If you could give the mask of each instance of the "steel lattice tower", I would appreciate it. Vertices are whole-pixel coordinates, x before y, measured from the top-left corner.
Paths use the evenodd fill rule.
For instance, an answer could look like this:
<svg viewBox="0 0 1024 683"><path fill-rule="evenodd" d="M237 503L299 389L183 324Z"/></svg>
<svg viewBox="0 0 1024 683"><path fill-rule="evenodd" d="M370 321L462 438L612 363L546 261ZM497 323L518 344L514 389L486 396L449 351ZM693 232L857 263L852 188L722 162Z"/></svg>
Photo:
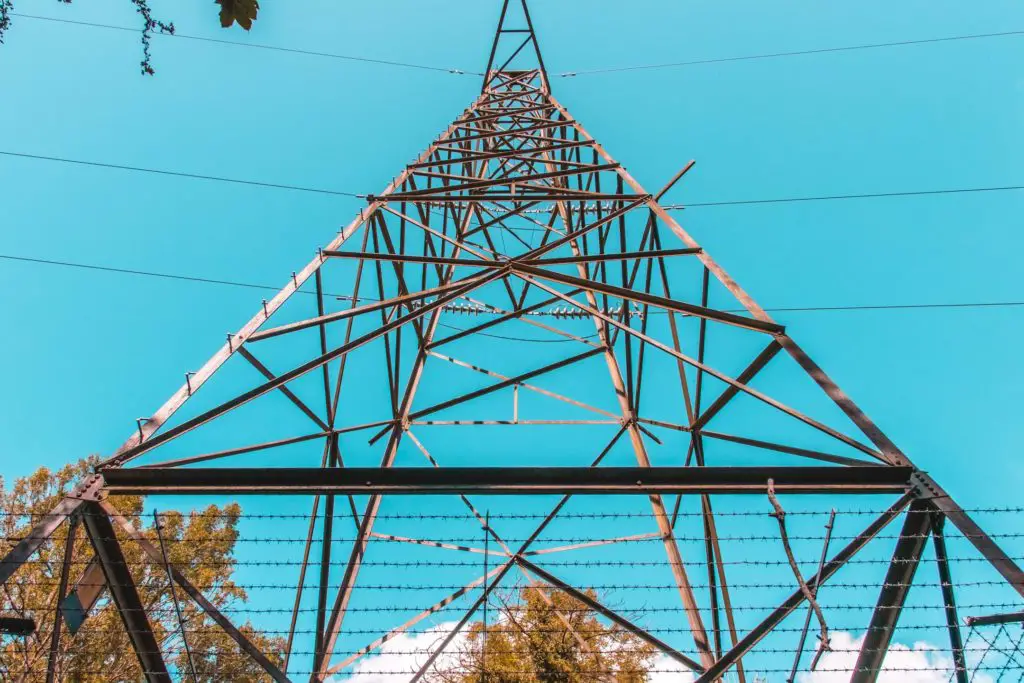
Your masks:
<svg viewBox="0 0 1024 683"><path fill-rule="evenodd" d="M912 463L803 350L695 241L658 200L690 169L689 165L654 195L642 187L553 96L525 0L505 0L480 96L307 264L158 409L131 437L2 560L0 580L17 581L19 567L69 518L81 519L98 558L84 570L109 587L149 681L171 678L125 563L117 535L135 539L157 563L160 553L106 499L107 494L300 494L313 500L295 610L311 565L319 568L310 680L323 680L439 608L426 609L342 662L334 656L375 541L414 541L377 525L384 502L428 493L454 500L503 553L502 559L455 594L481 591L459 624L464 625L492 589L513 574L567 591L692 671L701 683L722 678L807 599L800 586L749 630L737 630L723 559L730 551L716 531L713 501L725 494L887 494L892 505L807 578L814 591L909 507L854 675L857 682L876 679L925 543L948 519L1019 594L1024 595L1022 571L931 477ZM575 495L626 495L650 515L646 536L659 542L691 639L672 646L531 559L529 549ZM499 523L487 524L473 494L554 495L524 542L508 543ZM179 573L174 580L277 682L291 679ZM709 602L702 605L676 537L685 526L705 539ZM343 522L356 539L342 552L343 572L331 575L332 536ZM494 461L487 452L517 449L513 429L530 433L523 460ZM803 383L794 396L824 411L820 417L779 398L791 381ZM677 520L681 495L700 504L696 520ZM260 441L245 437L273 424L287 428L302 428ZM943 579L951 637L957 637L951 585ZM244 391L214 388L222 373L247 384ZM614 446L629 453L633 463L603 461ZM452 632L412 679L417 680L456 632ZM421 434L444 429L437 449ZM485 383L453 380L455 370ZM651 448L669 443L668 454L652 455ZM589 448L594 429L605 448ZM363 445L344 454L354 434ZM295 454L314 452L320 466ZM409 452L427 456L414 464Z"/></svg>

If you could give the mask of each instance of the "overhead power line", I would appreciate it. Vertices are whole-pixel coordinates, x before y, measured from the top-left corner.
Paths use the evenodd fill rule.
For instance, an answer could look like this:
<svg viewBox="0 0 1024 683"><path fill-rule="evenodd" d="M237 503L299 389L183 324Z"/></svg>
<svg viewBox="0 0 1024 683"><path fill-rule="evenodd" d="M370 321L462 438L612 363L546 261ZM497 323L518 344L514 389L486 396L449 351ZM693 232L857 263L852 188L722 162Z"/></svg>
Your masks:
<svg viewBox="0 0 1024 683"><path fill-rule="evenodd" d="M646 70L652 70L718 63L767 59L806 55L830 53L927 44L979 39L1024 35L1024 30L965 35L924 39L823 48L718 58L701 59L668 63L583 70L560 73L556 76L565 77Z"/></svg>
<svg viewBox="0 0 1024 683"><path fill-rule="evenodd" d="M560 77L683 67L687 66L778 58L785 57L929 44L958 41L1024 35L1024 31L1006 31L1001 32L965 35L812 49L730 57L702 59L656 64L571 71L555 74ZM221 39L177 33L173 34L155 34L164 37L182 39L310 56L462 75L483 76L480 72L397 61L253 43L246 43ZM29 19L89 27L138 33L140 29L131 27L12 12L11 16Z"/></svg>
<svg viewBox="0 0 1024 683"><path fill-rule="evenodd" d="M389 60L314 51L253 43L246 43L206 37L176 33L155 33L160 36L236 46L311 56L323 57L341 60L415 69L462 75L484 76L480 73L457 69L432 66ZM139 33L141 29L115 25L49 17L13 12L10 16L31 19L90 27L124 31Z"/></svg>
<svg viewBox="0 0 1024 683"><path fill-rule="evenodd" d="M284 184L273 183L191 173L92 161L6 151L0 151L1 155L39 160L137 172L230 183L323 194L362 198L364 195L349 192Z"/></svg>
<svg viewBox="0 0 1024 683"><path fill-rule="evenodd" d="M804 202L901 197L1008 191L1024 190L1024 185L999 186L966 188L952 188L929 190L905 191L835 195L773 198L759 199L698 202L682 204L663 205L663 208L675 210L698 207L728 206Z"/></svg>
<svg viewBox="0 0 1024 683"><path fill-rule="evenodd" d="M1024 185L997 186L935 189L871 193L731 200L662 205L665 209L680 210L689 208L841 200L884 198L1012 191L1024 190ZM366 194L287 184L273 183L158 169L43 155L13 152L0 150L0 155L46 161L128 171L263 187L270 188L365 199Z"/></svg>
<svg viewBox="0 0 1024 683"><path fill-rule="evenodd" d="M0 259L9 261L65 267L122 274L192 282L197 283L222 285L265 290L279 291L282 287L235 281L153 271L133 268L117 267L6 254L0 254ZM807 312L936 309L1006 308L1024 306L1024 300L1018 301L952 302L896 304L881 304L834 306L787 307L765 308L764 310L772 312ZM300 290L301 293L313 293ZM737 308L735 312L744 312Z"/></svg>

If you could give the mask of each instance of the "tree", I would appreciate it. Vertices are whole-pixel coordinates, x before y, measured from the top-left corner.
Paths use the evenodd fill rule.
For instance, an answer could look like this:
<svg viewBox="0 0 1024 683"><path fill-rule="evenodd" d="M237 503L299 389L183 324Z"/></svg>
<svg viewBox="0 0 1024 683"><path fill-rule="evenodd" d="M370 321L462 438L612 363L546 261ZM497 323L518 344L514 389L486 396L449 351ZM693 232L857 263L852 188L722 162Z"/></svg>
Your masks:
<svg viewBox="0 0 1024 683"><path fill-rule="evenodd" d="M166 22L153 18L148 0L130 0L136 11L142 18L141 40L143 48L143 58L140 64L142 73L146 75L154 75L155 71L153 67L150 48L153 31L171 35L175 33L174 22ZM219 18L222 28L229 28L236 23L248 32L257 18L259 7L259 0L213 0L219 7ZM4 43L4 37L12 22L11 18L14 7L14 0L0 0L0 44ZM61 4L70 4L72 0L57 0Z"/></svg>
<svg viewBox="0 0 1024 683"><path fill-rule="evenodd" d="M169 563L204 593L219 610L246 602L246 591L231 580L235 568L234 551L241 508L236 503L220 507L212 505L186 515L179 512L160 513L160 536L153 514L144 514L142 497L133 496L110 497L110 502L158 548L162 537ZM13 680L28 671L22 681L33 683L44 681L69 523L64 523L34 557L6 584L0 598L0 613L35 619L37 630L33 636L0 641L0 679ZM105 590L79 631L73 636L64 627L59 654L57 680L85 683L141 680L141 670L118 613ZM9 491L0 478L0 554L5 554L30 527L31 516L46 514L92 467L96 459L88 459L54 472L44 468L15 482ZM231 681L246 683L270 679L180 588L176 589L198 682ZM135 542L118 532L118 538L168 666L181 672L191 672L179 627L165 564L152 561ZM73 550L69 587L70 591L94 555L83 529L79 528ZM248 622L239 628L259 648L280 665L283 639L263 636Z"/></svg>
<svg viewBox="0 0 1024 683"><path fill-rule="evenodd" d="M652 647L634 635L614 626L605 626L584 603L557 589L545 587L525 587L520 591L518 603L502 602L497 618L485 628L482 622L472 624L465 640L452 659L436 667L425 679L433 683L579 683L599 681L606 683L641 683L647 680L655 654ZM597 597L592 591L586 591L590 597Z"/></svg>

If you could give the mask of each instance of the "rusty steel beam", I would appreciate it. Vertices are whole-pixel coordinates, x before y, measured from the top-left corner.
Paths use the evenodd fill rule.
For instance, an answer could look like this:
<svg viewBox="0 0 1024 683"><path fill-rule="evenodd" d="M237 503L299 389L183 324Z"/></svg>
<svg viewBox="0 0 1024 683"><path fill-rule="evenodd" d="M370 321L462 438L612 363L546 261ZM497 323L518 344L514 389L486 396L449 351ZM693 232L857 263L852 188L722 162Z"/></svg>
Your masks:
<svg viewBox="0 0 1024 683"><path fill-rule="evenodd" d="M32 618L12 617L0 617L0 635L7 635L19 637L28 637L36 631L36 623Z"/></svg>
<svg viewBox="0 0 1024 683"><path fill-rule="evenodd" d="M989 562L1020 595L1024 597L1024 573L1014 560L967 514L931 476L924 472L915 472L914 479L919 496L928 500L953 524L959 529L964 536Z"/></svg>
<svg viewBox="0 0 1024 683"><path fill-rule="evenodd" d="M544 266L564 264L587 263L595 263L605 261L616 261L634 259L641 259L662 258L668 256L691 255L700 253L701 249L683 248L681 249L672 249L646 250L617 253L599 253L568 257L553 257L521 260L520 262L531 266Z"/></svg>
<svg viewBox="0 0 1024 683"><path fill-rule="evenodd" d="M969 626L983 626L1012 623L1024 623L1024 611L1008 613L980 616L971 616L965 618L965 623Z"/></svg>
<svg viewBox="0 0 1024 683"><path fill-rule="evenodd" d="M66 497L59 502L50 513L44 516L0 561L0 584L7 582L13 575L39 548L67 518L81 506L85 501L77 498Z"/></svg>
<svg viewBox="0 0 1024 683"><path fill-rule="evenodd" d="M699 317L747 329L774 334L778 334L784 331L783 326L773 323L769 323L735 314L695 305L596 281L579 278L529 265L524 261L513 261L513 270L544 279L561 283L622 299L643 303L667 310Z"/></svg>
<svg viewBox="0 0 1024 683"><path fill-rule="evenodd" d="M152 683L171 683L171 678L133 577L130 572L112 523L105 510L98 503L89 502L83 510L83 521L88 537L102 568L107 585L146 680Z"/></svg>
<svg viewBox="0 0 1024 683"><path fill-rule="evenodd" d="M774 479L777 492L795 494L845 493L852 494L904 493L909 487L911 469L895 467L643 467L588 468L572 467L448 467L436 469L380 467L336 468L146 468L117 469L105 471L107 492L118 495L219 494L247 495L266 494L432 494L483 493L501 495L548 493L597 494L642 494L673 493L764 494L768 478Z"/></svg>
<svg viewBox="0 0 1024 683"><path fill-rule="evenodd" d="M57 595L58 604L64 600L66 593L73 560L74 550L80 519L78 515L73 515L70 520L65 544ZM63 613L59 607L54 611L54 615L49 653L47 661L46 683L54 683L56 679L61 637Z"/></svg>
<svg viewBox="0 0 1024 683"><path fill-rule="evenodd" d="M693 422L690 426L692 430L700 430L740 392L738 385L748 385L753 379L772 359L782 348L774 339L751 363L746 369L735 378L738 384L728 385L721 395L702 413Z"/></svg>
<svg viewBox="0 0 1024 683"><path fill-rule="evenodd" d="M943 602L949 636L951 657L953 661L955 677L958 683L969 683L969 678L955 595L955 590L945 541L944 526L945 518L937 512L933 516L932 535Z"/></svg>
<svg viewBox="0 0 1024 683"><path fill-rule="evenodd" d="M413 412L409 414L409 419L416 420L433 413L480 397L511 386L522 383L529 379L552 372L559 369L588 359L604 351L601 349L591 349L575 356L552 363L541 368L526 372L480 389Z"/></svg>
<svg viewBox="0 0 1024 683"><path fill-rule="evenodd" d="M878 598L877 603L859 653L851 678L851 683L874 683L878 678L894 632L924 549L932 529L934 509L928 502L918 499L913 502L908 511Z"/></svg>

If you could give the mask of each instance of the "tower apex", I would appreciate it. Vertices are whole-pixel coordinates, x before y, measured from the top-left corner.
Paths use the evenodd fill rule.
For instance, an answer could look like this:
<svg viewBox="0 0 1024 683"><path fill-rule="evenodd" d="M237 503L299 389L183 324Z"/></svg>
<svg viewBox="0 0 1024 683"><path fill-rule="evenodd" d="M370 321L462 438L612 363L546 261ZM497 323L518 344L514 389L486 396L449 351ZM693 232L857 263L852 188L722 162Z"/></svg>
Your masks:
<svg viewBox="0 0 1024 683"><path fill-rule="evenodd" d="M548 79L536 34L526 0L504 0L486 69L481 92L485 92L495 79L499 73L511 73L539 71L543 92L550 92ZM532 47L533 60L530 52L527 47Z"/></svg>

